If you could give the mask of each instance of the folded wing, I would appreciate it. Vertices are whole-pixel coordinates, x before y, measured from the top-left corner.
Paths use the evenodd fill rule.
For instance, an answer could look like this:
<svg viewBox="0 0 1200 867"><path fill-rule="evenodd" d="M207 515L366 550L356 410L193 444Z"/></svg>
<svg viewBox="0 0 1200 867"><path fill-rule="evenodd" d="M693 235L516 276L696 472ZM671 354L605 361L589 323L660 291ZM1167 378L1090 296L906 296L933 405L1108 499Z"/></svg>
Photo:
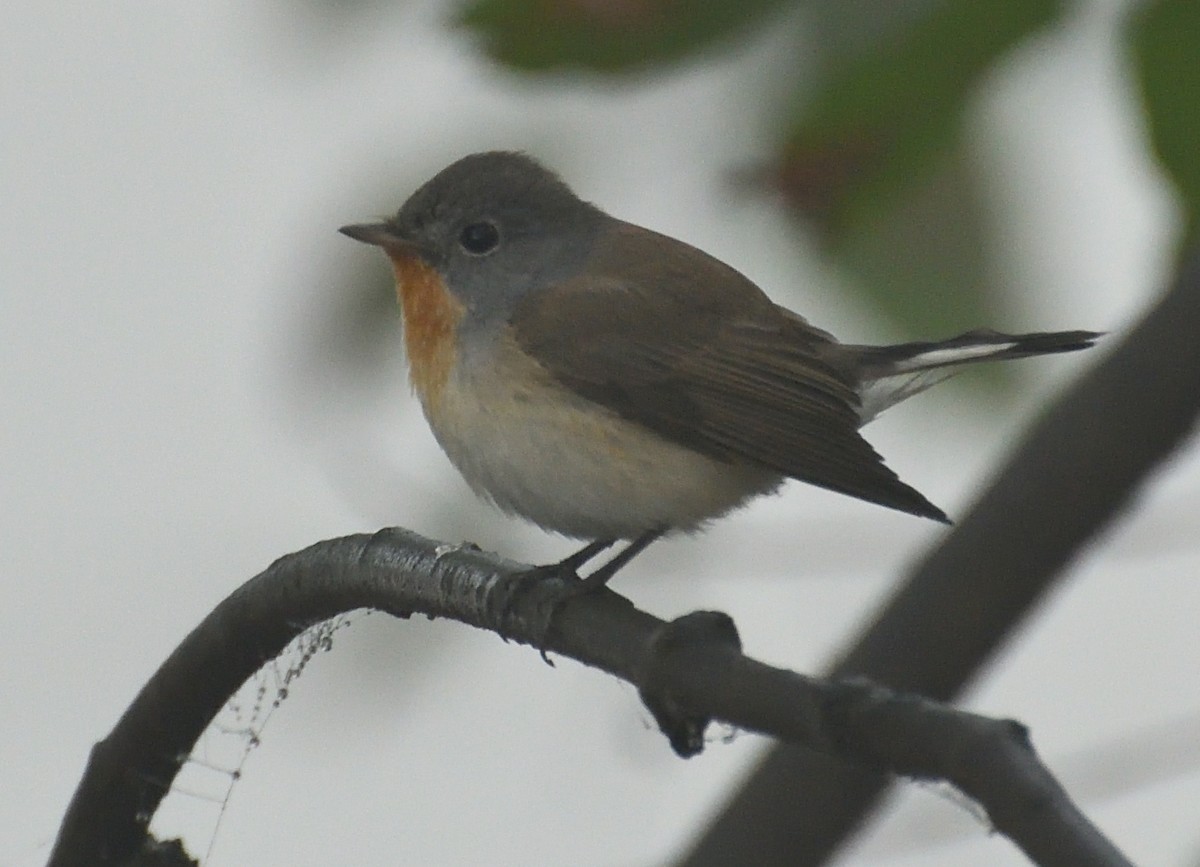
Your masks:
<svg viewBox="0 0 1200 867"><path fill-rule="evenodd" d="M755 463L800 480L895 509L945 522L945 514L895 475L860 434L856 382L827 363L833 338L774 304L746 277L693 247L623 223L594 251L591 273L532 293L517 307L511 323L517 342L565 387L673 441L722 461Z"/></svg>

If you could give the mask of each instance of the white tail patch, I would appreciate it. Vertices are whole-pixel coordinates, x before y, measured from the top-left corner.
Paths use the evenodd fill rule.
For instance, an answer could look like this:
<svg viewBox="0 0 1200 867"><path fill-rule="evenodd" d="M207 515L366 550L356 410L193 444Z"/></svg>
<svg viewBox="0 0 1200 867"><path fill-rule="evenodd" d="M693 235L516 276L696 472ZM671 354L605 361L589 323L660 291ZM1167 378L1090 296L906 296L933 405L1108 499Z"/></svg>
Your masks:
<svg viewBox="0 0 1200 867"><path fill-rule="evenodd" d="M932 350L918 354L895 364L895 373L913 372L985 358L1005 352L1018 346L1018 342L1005 342L963 347L947 348Z"/></svg>

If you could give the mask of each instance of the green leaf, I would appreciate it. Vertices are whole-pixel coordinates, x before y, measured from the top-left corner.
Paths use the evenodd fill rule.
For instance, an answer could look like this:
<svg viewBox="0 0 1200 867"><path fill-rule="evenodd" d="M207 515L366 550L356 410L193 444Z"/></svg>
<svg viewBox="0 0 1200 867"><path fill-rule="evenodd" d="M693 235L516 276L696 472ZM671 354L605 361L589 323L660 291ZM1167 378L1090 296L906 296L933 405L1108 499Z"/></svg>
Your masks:
<svg viewBox="0 0 1200 867"><path fill-rule="evenodd" d="M835 256L841 267L855 278L854 288L909 337L923 339L945 338L974 327L1001 326L1003 319L1002 303L989 291L996 287L987 279L986 226L980 195L965 158L956 152L922 177L895 205L847 228Z"/></svg>
<svg viewBox="0 0 1200 867"><path fill-rule="evenodd" d="M1145 5L1134 16L1130 37L1153 146L1159 161L1176 186L1185 208L1186 238L1194 242L1200 234L1200 4L1195 0L1160 0Z"/></svg>
<svg viewBox="0 0 1200 867"><path fill-rule="evenodd" d="M932 170L939 158L955 147L968 101L979 81L991 66L1017 43L1057 19L1062 11L1060 0L980 0L961 2L937 2L926 15L902 29L890 31L887 41L848 59L814 100L801 107L784 153L784 178L800 181L785 188L799 208L836 238L844 229L890 208L901 195Z"/></svg>
<svg viewBox="0 0 1200 867"><path fill-rule="evenodd" d="M799 109L774 176L787 199L817 231L868 302L912 337L946 336L968 328L1002 324L1002 303L988 278L987 227L962 140L963 119L978 84L997 61L1022 40L1056 20L1063 11L1059 0L983 0L964 2L933 3L923 14L889 30L867 50L839 56L824 88Z"/></svg>
<svg viewBox="0 0 1200 867"><path fill-rule="evenodd" d="M607 72L643 71L650 66L675 61L735 38L763 21L784 0L741 0L737 2L715 2L711 0L475 0L459 15L459 23L477 33L486 52L498 61L526 72L570 68Z"/></svg>

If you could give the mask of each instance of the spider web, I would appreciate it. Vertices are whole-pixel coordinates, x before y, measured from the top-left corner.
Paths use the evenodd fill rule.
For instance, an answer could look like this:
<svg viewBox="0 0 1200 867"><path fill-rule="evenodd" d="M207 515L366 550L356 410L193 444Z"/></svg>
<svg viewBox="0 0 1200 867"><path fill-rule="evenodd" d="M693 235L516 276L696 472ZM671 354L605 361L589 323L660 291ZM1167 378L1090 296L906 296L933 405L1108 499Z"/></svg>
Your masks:
<svg viewBox="0 0 1200 867"><path fill-rule="evenodd" d="M179 772L151 821L150 832L158 839L183 838L189 852L203 864L209 862L236 785L243 775L251 755L262 742L265 729L275 713L289 696L293 685L316 656L332 649L334 635L369 612L357 610L314 625L299 635L277 656L262 666L229 700L209 725L185 758Z"/></svg>

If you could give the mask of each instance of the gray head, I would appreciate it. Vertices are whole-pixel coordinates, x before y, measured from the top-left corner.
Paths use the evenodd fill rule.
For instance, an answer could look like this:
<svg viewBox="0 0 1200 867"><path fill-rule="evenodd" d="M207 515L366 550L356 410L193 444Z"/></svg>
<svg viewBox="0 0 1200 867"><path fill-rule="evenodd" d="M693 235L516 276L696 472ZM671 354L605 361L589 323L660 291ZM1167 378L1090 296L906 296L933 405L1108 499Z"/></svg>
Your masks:
<svg viewBox="0 0 1200 867"><path fill-rule="evenodd" d="M469 155L445 168L417 190L391 219L379 224L348 226L340 230L352 238L384 247L388 252L415 255L437 270L451 292L464 304L469 319L484 321L507 317L515 302L527 292L577 273L587 256L597 232L608 218L592 205L579 199L560 178L523 153L494 151Z"/></svg>

